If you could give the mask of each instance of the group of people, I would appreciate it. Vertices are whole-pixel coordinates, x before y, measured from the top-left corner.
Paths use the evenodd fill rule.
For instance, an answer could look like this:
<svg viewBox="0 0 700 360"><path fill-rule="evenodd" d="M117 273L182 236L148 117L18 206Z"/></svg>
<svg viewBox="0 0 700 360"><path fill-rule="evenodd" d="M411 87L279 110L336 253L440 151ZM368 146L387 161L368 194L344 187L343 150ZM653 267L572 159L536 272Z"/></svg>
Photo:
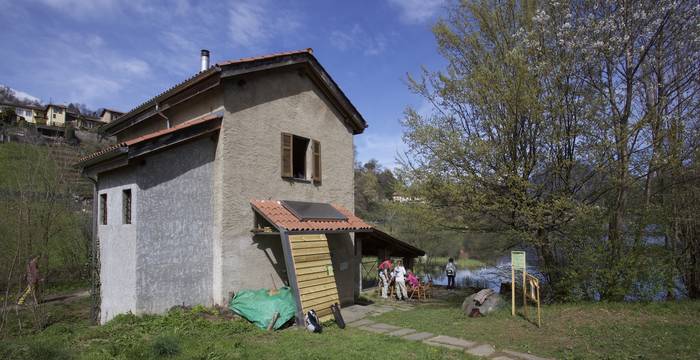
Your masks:
<svg viewBox="0 0 700 360"><path fill-rule="evenodd" d="M406 270L403 264L402 260L398 260L395 267L390 259L386 259L378 265L378 274L381 290L381 297L387 299L390 285L393 281L395 288L395 292L397 300L408 300L407 284L413 288L420 286L420 280L410 269ZM455 278L457 269L453 258L449 258L448 262L445 267L445 273L448 280L447 289L455 289Z"/></svg>
<svg viewBox="0 0 700 360"><path fill-rule="evenodd" d="M395 293L398 300L408 300L407 284L412 287L416 287L419 286L420 281L410 269L406 270L401 260L398 260L395 267L390 259L385 259L378 267L381 290L381 297L387 300L388 296L389 285L393 282L395 286Z"/></svg>

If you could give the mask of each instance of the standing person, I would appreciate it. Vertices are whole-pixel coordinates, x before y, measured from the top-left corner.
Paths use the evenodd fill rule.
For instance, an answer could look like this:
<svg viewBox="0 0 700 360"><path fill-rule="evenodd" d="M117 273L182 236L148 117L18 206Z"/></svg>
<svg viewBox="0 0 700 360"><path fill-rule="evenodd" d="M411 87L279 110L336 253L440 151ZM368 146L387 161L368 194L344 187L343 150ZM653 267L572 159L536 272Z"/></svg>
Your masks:
<svg viewBox="0 0 700 360"><path fill-rule="evenodd" d="M26 300L27 296L33 293L33 295L37 304L39 303L38 286L39 282L44 280L39 274L38 263L41 256L35 256L29 259L26 270L26 280L28 285L27 288L19 300L17 304L22 305Z"/></svg>
<svg viewBox="0 0 700 360"><path fill-rule="evenodd" d="M392 266L391 260L385 258L385 260L378 266L379 272L380 286L382 286L382 290L381 297L385 299L389 298L388 297L389 279L389 274L391 270Z"/></svg>
<svg viewBox="0 0 700 360"><path fill-rule="evenodd" d="M407 297L406 282L405 284L406 278L406 271L403 265L401 260L398 260L395 268L393 272L393 276L395 280L396 292L397 298L400 300L407 300L408 296Z"/></svg>
<svg viewBox="0 0 700 360"><path fill-rule="evenodd" d="M447 276L448 282L447 289L454 289L455 287L456 265L454 264L454 260L453 258L449 258L448 262L445 268L445 271Z"/></svg>

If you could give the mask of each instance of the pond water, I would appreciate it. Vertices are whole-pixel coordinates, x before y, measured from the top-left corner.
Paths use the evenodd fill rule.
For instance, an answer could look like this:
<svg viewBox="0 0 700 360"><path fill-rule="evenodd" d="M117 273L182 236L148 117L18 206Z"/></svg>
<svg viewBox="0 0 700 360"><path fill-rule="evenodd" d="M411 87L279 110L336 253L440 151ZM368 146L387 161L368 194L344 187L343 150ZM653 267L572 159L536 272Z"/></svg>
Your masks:
<svg viewBox="0 0 700 360"><path fill-rule="evenodd" d="M510 262L499 259L498 265L482 267L477 269L458 269L455 278L455 283L459 287L488 288L500 293L501 283L511 283L511 269ZM667 293L660 279L644 281L639 282L633 286L633 291L625 297L625 301L640 301L644 300L663 301L667 299ZM437 265L429 267L428 271L421 271L423 282L432 279L434 284L443 286L447 286L447 278L444 271L444 265ZM686 293L683 283L680 279L675 279L674 297L677 299L684 298ZM538 278L542 284L546 282L542 273L538 271L537 266L527 266L528 274L532 275ZM516 273L516 281L521 281L522 277L521 273ZM592 297L599 301L600 294L594 293Z"/></svg>
<svg viewBox="0 0 700 360"><path fill-rule="evenodd" d="M511 283L511 271L510 264L503 264L501 265L484 267L476 269L458 269L455 278L455 282L458 287L490 288L497 292L500 290L501 283ZM443 286L447 285L447 279L442 266L433 266L427 274L423 276L423 280L426 281L432 278L434 284ZM533 266L528 266L528 273L540 279L540 281L544 281L542 274ZM522 275L516 273L516 277L520 276L520 280Z"/></svg>

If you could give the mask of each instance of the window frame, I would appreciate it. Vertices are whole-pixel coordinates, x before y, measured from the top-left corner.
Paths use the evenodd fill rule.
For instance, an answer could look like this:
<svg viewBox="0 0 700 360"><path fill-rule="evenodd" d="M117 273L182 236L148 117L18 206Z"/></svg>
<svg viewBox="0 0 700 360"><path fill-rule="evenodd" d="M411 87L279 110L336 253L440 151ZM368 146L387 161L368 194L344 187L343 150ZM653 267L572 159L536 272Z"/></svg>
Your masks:
<svg viewBox="0 0 700 360"><path fill-rule="evenodd" d="M103 225L108 225L108 209L107 205L108 197L107 193L101 193L99 199L100 202L99 207L100 224Z"/></svg>
<svg viewBox="0 0 700 360"><path fill-rule="evenodd" d="M122 224L129 225L133 224L133 201L132 192L131 188L127 188L122 190Z"/></svg>

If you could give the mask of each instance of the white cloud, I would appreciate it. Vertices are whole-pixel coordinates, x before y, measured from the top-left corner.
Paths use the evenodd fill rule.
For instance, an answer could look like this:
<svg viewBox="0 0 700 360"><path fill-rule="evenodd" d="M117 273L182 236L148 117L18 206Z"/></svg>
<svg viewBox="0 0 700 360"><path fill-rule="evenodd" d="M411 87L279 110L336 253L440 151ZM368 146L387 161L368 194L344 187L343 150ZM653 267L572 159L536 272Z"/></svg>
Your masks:
<svg viewBox="0 0 700 360"><path fill-rule="evenodd" d="M372 159L378 160L381 165L391 169L398 167L397 156L404 153L408 148L404 143L400 134L375 134L366 132L355 139L358 153L356 161L366 162Z"/></svg>
<svg viewBox="0 0 700 360"><path fill-rule="evenodd" d="M124 72L135 75L142 75L147 74L150 70L150 66L145 61L138 59L128 58L130 59L123 59L114 61L110 66L116 71Z"/></svg>
<svg viewBox="0 0 700 360"><path fill-rule="evenodd" d="M364 55L377 55L381 53L386 49L387 41L385 36L381 34L373 35L364 30L359 24L355 24L349 31L336 30L331 32L329 40L332 46L341 51L356 50L361 50Z"/></svg>
<svg viewBox="0 0 700 360"><path fill-rule="evenodd" d="M17 98L32 101L41 102L41 100L40 99L25 92L12 88L11 89L14 93L14 94Z"/></svg>
<svg viewBox="0 0 700 360"><path fill-rule="evenodd" d="M115 0L38 0L42 4L73 17L80 18L99 14L100 13L106 14L116 9L119 5L119 1Z"/></svg>
<svg viewBox="0 0 700 360"><path fill-rule="evenodd" d="M173 11L180 14L190 11L191 7L188 0L178 0L167 2L163 4L150 0L29 0L38 3L72 18L79 20L103 20L111 17L120 16L126 16L128 12L138 14L156 14L160 16L166 11Z"/></svg>
<svg viewBox="0 0 700 360"><path fill-rule="evenodd" d="M290 35L301 27L298 15L290 11L284 11L272 8L268 2L264 1L247 1L238 1L233 4L229 11L229 29L231 38L234 44L240 47L251 49L258 49L263 47L272 38Z"/></svg>
<svg viewBox="0 0 700 360"><path fill-rule="evenodd" d="M440 11L446 0L388 0L389 3L400 11L400 17L403 22L410 24L416 24L425 22L435 16Z"/></svg>

